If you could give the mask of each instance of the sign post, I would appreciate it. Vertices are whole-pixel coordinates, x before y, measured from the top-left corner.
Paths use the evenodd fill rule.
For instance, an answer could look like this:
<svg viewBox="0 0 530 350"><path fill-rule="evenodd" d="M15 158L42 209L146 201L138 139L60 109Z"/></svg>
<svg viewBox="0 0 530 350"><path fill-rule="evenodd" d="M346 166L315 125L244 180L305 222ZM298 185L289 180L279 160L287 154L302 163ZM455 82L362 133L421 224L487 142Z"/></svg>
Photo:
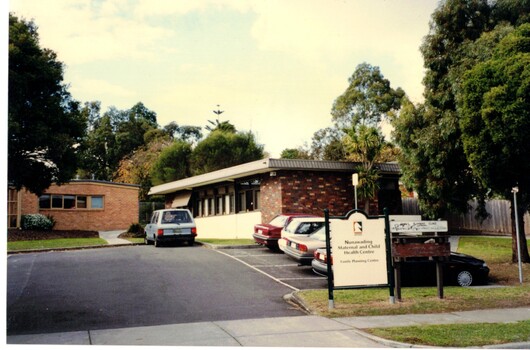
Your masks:
<svg viewBox="0 0 530 350"><path fill-rule="evenodd" d="M517 194L519 190L518 186L513 188L512 187L512 192L514 195L514 205L516 233L517 253L518 259L519 279L521 285L523 282L522 270L521 255L521 247L519 233L519 222L518 218L517 199Z"/></svg>
<svg viewBox="0 0 530 350"><path fill-rule="evenodd" d="M329 309L333 309L333 289L342 289L368 288L379 287L389 287L390 295L390 302L394 304L394 280L392 270L391 245L388 213L385 209L385 216L379 216L369 217L362 211L354 209L342 217L334 217L330 221L329 212L326 208L325 213L326 245L328 278Z"/></svg>
<svg viewBox="0 0 530 350"><path fill-rule="evenodd" d="M355 206L355 210L357 210L358 209L357 204L357 195L358 177L358 173L356 173L352 175L352 183L354 187L354 192Z"/></svg>

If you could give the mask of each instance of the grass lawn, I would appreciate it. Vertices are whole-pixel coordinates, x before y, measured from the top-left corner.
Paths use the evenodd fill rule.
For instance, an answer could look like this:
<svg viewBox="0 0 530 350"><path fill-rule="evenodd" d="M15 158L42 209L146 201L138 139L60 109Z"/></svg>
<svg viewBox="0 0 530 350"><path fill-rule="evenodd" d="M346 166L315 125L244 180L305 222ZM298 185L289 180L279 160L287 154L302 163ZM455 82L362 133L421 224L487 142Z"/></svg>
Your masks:
<svg viewBox="0 0 530 350"><path fill-rule="evenodd" d="M434 325L422 326L369 329L363 330L383 338L392 339L399 342L420 344L441 347L475 347L489 345L494 345L510 343L525 342L530 340L530 320L521 322L493 324L488 323L470 324L440 325Z"/></svg>
<svg viewBox="0 0 530 350"><path fill-rule="evenodd" d="M27 250L50 249L56 249L74 247L85 247L92 246L107 245L107 241L103 239L99 238L63 238L59 239L37 240L23 241L19 241L7 242L7 251Z"/></svg>
<svg viewBox="0 0 530 350"><path fill-rule="evenodd" d="M448 312L494 308L504 308L530 306L530 264L523 264L523 285L519 284L517 264L511 263L511 239L491 237L460 237L458 251L485 260L490 268L490 282L496 286L474 287L444 287L444 299L438 299L436 287L426 287L402 288L403 301L390 305L388 288L338 290L334 291L335 309L328 310L328 290L309 290L297 292L297 296L303 300L306 306L316 314L328 317L338 317ZM530 321L506 324L467 324L403 327L382 329L373 329L369 332L381 337L407 343L440 346L452 346L459 347L525 341L530 341Z"/></svg>

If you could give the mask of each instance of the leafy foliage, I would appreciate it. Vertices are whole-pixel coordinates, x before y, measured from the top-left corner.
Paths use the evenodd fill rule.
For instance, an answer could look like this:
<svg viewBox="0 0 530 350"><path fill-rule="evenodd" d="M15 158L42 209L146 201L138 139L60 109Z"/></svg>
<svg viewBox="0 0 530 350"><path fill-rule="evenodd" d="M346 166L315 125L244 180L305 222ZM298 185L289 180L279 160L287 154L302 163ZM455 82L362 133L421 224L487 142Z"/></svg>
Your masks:
<svg viewBox="0 0 530 350"><path fill-rule="evenodd" d="M8 181L19 189L23 187L36 194L42 193L52 182L63 183L71 179L76 172L78 161L77 147L86 132L86 119L79 111L78 102L72 99L63 80L63 64L57 60L57 56L53 51L40 47L36 24L9 14L9 76L8 97L9 101L8 112Z"/></svg>
<svg viewBox="0 0 530 350"><path fill-rule="evenodd" d="M530 209L530 179L528 175L530 170L530 145L528 141L530 137L530 24L524 24L501 40L496 47L492 58L476 65L465 74L460 95L460 123L465 154L470 164L473 174L484 188L488 188L506 198L512 198L511 191L514 186L519 186L519 208L518 217L522 219L519 226L523 228L520 237L523 247L527 247L522 218L524 213ZM523 249L522 260L529 263L530 259L527 249ZM514 251L513 259L515 262L517 255ZM516 217L514 211L512 206L512 217Z"/></svg>
<svg viewBox="0 0 530 350"><path fill-rule="evenodd" d="M47 231L52 230L55 224L55 220L53 218L40 214L25 214L27 215L22 215L21 220L21 228L24 230L40 230Z"/></svg>
<svg viewBox="0 0 530 350"><path fill-rule="evenodd" d="M156 113L148 109L140 102L134 105L130 110L118 110L112 107L100 117L98 102L86 103L83 109L83 113L90 116L89 132L81 147L82 153L82 161L81 168L83 173L90 174L100 180L111 180L115 178L121 160L129 156L138 149L146 145L146 141L161 136L154 131L158 128L156 121Z"/></svg>
<svg viewBox="0 0 530 350"><path fill-rule="evenodd" d="M364 124L375 126L380 122L382 118L392 111L400 109L400 103L401 99L405 94L401 87L395 90L391 88L389 80L385 79L381 73L378 67L366 63L359 64L349 80L349 85L345 92L335 100L332 110L332 115L339 128L360 124Z"/></svg>
<svg viewBox="0 0 530 350"><path fill-rule="evenodd" d="M190 166L189 166L192 149L190 144L184 141L179 140L174 142L169 146L163 149L154 163L151 170L153 184L156 185L182 179L190 175Z"/></svg>
<svg viewBox="0 0 530 350"><path fill-rule="evenodd" d="M193 176L229 167L263 158L263 146L256 142L254 136L251 132L227 132L220 130L214 130L202 141L197 144L191 155L191 167Z"/></svg>

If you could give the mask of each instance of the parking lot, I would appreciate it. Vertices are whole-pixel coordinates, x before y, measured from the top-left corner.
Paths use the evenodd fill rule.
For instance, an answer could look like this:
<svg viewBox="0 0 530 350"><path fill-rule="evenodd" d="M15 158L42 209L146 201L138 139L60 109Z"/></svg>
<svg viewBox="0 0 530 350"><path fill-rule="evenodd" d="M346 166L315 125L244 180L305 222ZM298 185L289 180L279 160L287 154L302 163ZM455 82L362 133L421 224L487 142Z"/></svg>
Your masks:
<svg viewBox="0 0 530 350"><path fill-rule="evenodd" d="M289 287L294 290L313 289L318 289L327 288L327 279L314 273L311 266L300 266L296 261L279 251L272 251L265 247L253 247L251 248L242 248L218 249L219 252L230 256L256 270Z"/></svg>

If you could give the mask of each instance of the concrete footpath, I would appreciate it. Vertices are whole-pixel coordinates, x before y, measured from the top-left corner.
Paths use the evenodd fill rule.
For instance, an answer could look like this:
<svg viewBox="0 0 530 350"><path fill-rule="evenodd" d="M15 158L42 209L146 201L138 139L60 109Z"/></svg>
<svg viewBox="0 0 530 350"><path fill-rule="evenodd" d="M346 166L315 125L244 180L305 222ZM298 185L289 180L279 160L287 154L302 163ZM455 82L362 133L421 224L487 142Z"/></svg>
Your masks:
<svg viewBox="0 0 530 350"><path fill-rule="evenodd" d="M303 316L223 321L178 324L112 329L29 335L17 335L7 336L7 344L48 344L71 345L112 345L189 346L272 347L339 347L362 348L405 347L422 347L387 340L373 336L363 331L363 329L372 328L435 324L476 323L496 323L513 322L530 319L530 308L497 309L431 314L334 318L332 319L313 315ZM504 344L495 346L484 346L483 348L530 349L530 333L529 340L523 343Z"/></svg>

